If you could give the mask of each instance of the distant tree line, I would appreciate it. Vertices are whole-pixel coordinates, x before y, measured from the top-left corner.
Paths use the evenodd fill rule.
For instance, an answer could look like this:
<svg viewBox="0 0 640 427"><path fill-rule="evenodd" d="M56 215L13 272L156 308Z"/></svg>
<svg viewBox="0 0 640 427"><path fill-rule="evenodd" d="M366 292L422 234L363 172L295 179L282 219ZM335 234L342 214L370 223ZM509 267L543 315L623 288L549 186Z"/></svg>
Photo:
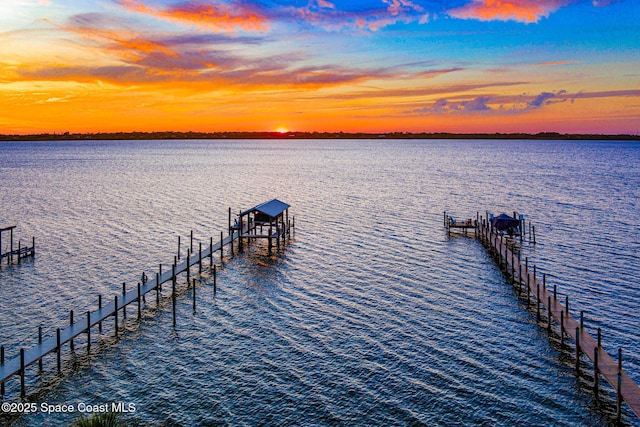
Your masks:
<svg viewBox="0 0 640 427"><path fill-rule="evenodd" d="M616 135L600 134L566 134L554 132L528 133L446 133L442 132L432 133L390 132L386 133L314 132L184 132L163 131L165 132L138 132L60 133L47 133L23 135L16 135L0 134L0 140L7 141L34 141L79 140L166 140L201 139L494 139L515 140L519 139L532 140L623 140L640 141L640 135L620 134Z"/></svg>

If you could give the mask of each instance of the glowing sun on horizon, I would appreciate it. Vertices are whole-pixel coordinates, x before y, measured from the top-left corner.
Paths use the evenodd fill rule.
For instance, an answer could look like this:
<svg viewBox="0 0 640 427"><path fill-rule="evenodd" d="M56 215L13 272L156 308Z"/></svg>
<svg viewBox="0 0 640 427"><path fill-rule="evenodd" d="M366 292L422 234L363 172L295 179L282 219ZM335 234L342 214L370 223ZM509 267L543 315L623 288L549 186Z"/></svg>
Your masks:
<svg viewBox="0 0 640 427"><path fill-rule="evenodd" d="M275 131L279 133L286 133L290 131L284 126L279 126Z"/></svg>

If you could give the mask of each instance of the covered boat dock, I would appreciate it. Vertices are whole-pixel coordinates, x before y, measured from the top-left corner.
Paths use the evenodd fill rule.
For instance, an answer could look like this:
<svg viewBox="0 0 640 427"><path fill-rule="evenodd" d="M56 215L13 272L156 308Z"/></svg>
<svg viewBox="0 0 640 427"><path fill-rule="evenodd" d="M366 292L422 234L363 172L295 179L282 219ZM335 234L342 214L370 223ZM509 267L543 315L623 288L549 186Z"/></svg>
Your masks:
<svg viewBox="0 0 640 427"><path fill-rule="evenodd" d="M290 205L277 199L271 200L257 205L238 214L237 222L232 228L239 230L239 249L242 250L243 244L243 238L252 239L267 239L269 254L272 251L274 239L278 250L282 240L282 245L290 235L292 224L290 219L288 210ZM293 225L295 228L295 218L293 218Z"/></svg>

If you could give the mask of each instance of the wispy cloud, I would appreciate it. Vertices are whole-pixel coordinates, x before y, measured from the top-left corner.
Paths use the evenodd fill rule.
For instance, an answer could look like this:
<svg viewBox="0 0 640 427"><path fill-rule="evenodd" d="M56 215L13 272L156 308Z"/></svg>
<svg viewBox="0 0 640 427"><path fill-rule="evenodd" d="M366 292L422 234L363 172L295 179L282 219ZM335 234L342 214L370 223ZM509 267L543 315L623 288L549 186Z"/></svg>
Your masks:
<svg viewBox="0 0 640 427"><path fill-rule="evenodd" d="M462 7L453 9L448 11L449 15L457 18L468 19L476 19L484 21L492 21L497 20L506 21L510 20L527 23L532 23L537 22L542 18L547 18L549 14L570 3L572 0L473 0L472 2Z"/></svg>
<svg viewBox="0 0 640 427"><path fill-rule="evenodd" d="M431 14L421 5L408 0L380 0L376 5L376 2L363 3L367 6L356 4L346 8L324 0L313 0L304 6L285 6L271 10L270 19L297 24L303 23L329 31L355 30L360 31L378 31L388 26L398 23L409 23L414 22L427 23Z"/></svg>
<svg viewBox="0 0 640 427"><path fill-rule="evenodd" d="M428 106L410 111L409 114L423 114L427 113L432 114L461 113L475 113L491 111L493 110L488 104L492 101L491 96L483 95L471 99L454 101L450 101L444 98L438 99L432 104Z"/></svg>
<svg viewBox="0 0 640 427"><path fill-rule="evenodd" d="M569 101L573 103L579 99L625 98L632 97L640 98L640 90L626 90L570 93L565 90L560 90L555 92L545 91L536 95L518 94L508 95L498 95L488 94L471 97L462 93L445 98L440 98L429 104L409 111L405 111L405 114L415 115L436 114L490 113L495 114L506 114L521 113L535 110L539 110L552 105Z"/></svg>
<svg viewBox="0 0 640 427"><path fill-rule="evenodd" d="M531 65L543 67L550 66L557 66L570 65L575 64L575 61L545 61L547 62L542 62L533 64Z"/></svg>
<svg viewBox="0 0 640 427"><path fill-rule="evenodd" d="M471 83L467 84L463 83L450 85L437 85L425 87L382 89L362 91L354 91L343 94L331 95L331 99L364 99L399 98L406 99L431 97L445 95L451 95L457 97L456 105L461 103L470 101L468 93L483 89L494 87L505 87L516 86L526 84L526 82L496 82L492 83ZM402 76L396 73L396 77L402 77ZM423 111L428 111L429 106ZM452 108L453 111L460 108ZM452 106L455 104L448 104Z"/></svg>
<svg viewBox="0 0 640 427"><path fill-rule="evenodd" d="M226 87L272 90L278 88L309 90L349 85L357 85L370 81L393 81L399 79L428 79L460 70L456 68L433 69L430 63L412 63L391 67L383 66L365 67L351 66L347 64L317 63L309 66L310 53L300 50L287 53L272 53L265 49L263 53L254 47L269 43L268 37L202 32L157 32L131 29L131 22L122 22L115 16L98 13L72 15L60 29L78 35L94 53L103 52L105 63L87 64L59 64L21 67L16 72L18 80L39 80L89 82L101 81L123 86L132 85L171 83L177 87L191 87L204 92Z"/></svg>
<svg viewBox="0 0 640 427"><path fill-rule="evenodd" d="M153 16L161 19L185 24L214 31L225 32L231 32L239 30L246 31L266 31L268 27L267 17L259 7L249 2L231 1L227 3L192 0L183 2L163 8L149 5L143 1L135 0L115 0L122 6L129 11Z"/></svg>

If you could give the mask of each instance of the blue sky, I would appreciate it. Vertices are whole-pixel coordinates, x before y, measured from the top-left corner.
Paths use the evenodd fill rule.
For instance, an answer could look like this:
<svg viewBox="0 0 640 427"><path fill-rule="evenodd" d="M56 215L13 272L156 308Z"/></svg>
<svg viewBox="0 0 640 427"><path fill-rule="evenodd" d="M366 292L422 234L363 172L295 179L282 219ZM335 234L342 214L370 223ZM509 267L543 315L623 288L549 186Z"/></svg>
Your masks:
<svg viewBox="0 0 640 427"><path fill-rule="evenodd" d="M0 95L4 109L0 115L0 133L24 133L67 130L80 132L150 130L251 130L463 132L519 132L640 133L640 51L640 2L629 0L572 1L568 0L418 0L332 1L104 0L94 1L18 0L0 6Z"/></svg>

